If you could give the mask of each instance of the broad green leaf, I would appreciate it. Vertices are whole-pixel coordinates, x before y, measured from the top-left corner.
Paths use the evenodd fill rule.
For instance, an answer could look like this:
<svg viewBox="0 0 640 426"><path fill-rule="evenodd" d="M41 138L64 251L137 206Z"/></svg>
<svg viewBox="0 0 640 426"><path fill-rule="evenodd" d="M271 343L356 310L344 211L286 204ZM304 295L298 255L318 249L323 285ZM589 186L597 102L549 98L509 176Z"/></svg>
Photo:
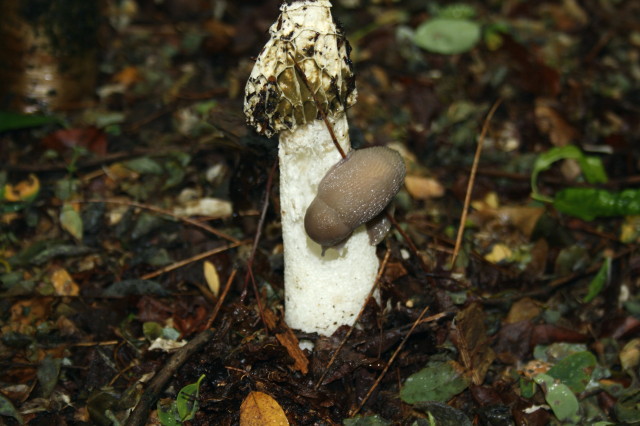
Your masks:
<svg viewBox="0 0 640 426"><path fill-rule="evenodd" d="M433 52L448 55L456 54L465 52L471 49L476 45L480 38L481 32L480 26L477 22L459 19L441 18L434 18L419 26L416 30L414 37L415 44L424 49Z"/></svg>
<svg viewBox="0 0 640 426"><path fill-rule="evenodd" d="M603 189L591 188L565 188L557 193L552 201L554 206L558 211L589 221L599 217L625 216L640 214L640 190L636 189L627 189L620 192L611 192Z"/></svg>
<svg viewBox="0 0 640 426"><path fill-rule="evenodd" d="M590 283L589 283L587 295L583 298L583 302L587 303L591 301L601 292L609 278L610 274L611 262L611 257L606 257L600 269L596 275Z"/></svg>
<svg viewBox="0 0 640 426"><path fill-rule="evenodd" d="M569 145L561 147L555 147L537 157L533 169L531 177L531 185L534 198L544 201L551 202L550 198L540 194L537 185L537 181L539 173L548 170L552 164L558 161L566 159L574 159L578 161L585 179L590 183L605 183L608 179L600 158L585 156L579 148L573 145Z"/></svg>
<svg viewBox="0 0 640 426"><path fill-rule="evenodd" d="M207 375L202 374L197 382L187 385L180 390L176 399L176 404L179 416L181 421L192 420L199 407L199 401L198 403L200 385L202 381Z"/></svg>
<svg viewBox="0 0 640 426"><path fill-rule="evenodd" d="M68 232L77 240L82 240L83 232L83 222L81 217L79 213L75 210L73 206L69 204L64 204L60 216L60 221L62 228Z"/></svg>
<svg viewBox="0 0 640 426"><path fill-rule="evenodd" d="M455 395L463 391L468 385L468 380L451 363L445 362L430 362L425 368L410 376L405 382L400 392L401 399L410 404L425 401L430 401L445 402Z"/></svg>
<svg viewBox="0 0 640 426"><path fill-rule="evenodd" d="M60 123L62 122L60 118L53 116L29 115L3 111L0 111L0 132L37 127L48 124L55 123Z"/></svg>
<svg viewBox="0 0 640 426"><path fill-rule="evenodd" d="M541 386L545 393L545 399L553 411L555 416L561 421L577 422L579 418L578 414L579 406L578 400L572 391L566 385L557 382L550 375L544 374L539 374L533 379Z"/></svg>
<svg viewBox="0 0 640 426"><path fill-rule="evenodd" d="M564 358L555 364L547 373L549 376L559 380L573 392L578 394L584 391L591 378L591 375L596 365L596 357L590 352L585 351L572 354Z"/></svg>

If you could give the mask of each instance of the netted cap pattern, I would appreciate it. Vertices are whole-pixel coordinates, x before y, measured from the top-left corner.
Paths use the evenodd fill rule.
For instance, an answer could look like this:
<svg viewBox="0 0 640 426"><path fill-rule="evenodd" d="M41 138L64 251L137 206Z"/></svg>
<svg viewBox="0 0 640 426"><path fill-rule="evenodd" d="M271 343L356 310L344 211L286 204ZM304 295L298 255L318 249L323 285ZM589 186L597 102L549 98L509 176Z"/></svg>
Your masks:
<svg viewBox="0 0 640 426"><path fill-rule="evenodd" d="M324 112L329 116L337 116L344 113L345 109L355 103L356 93L353 66L349 56L351 49L342 30L333 20L330 10L331 5L328 0L303 0L286 2L281 7L281 15L269 30L271 37L259 55L245 89L245 103L244 110L248 123L260 133L269 137L282 130L293 130L298 126L321 117L311 92L295 68L296 62L307 78L310 87Z"/></svg>

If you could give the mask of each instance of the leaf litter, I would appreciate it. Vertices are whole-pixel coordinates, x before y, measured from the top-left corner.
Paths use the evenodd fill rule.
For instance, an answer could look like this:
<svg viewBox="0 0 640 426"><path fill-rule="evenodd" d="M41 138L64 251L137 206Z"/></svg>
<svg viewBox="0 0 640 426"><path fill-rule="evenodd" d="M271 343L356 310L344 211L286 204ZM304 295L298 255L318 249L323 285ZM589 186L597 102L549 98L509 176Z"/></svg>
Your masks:
<svg viewBox="0 0 640 426"><path fill-rule="evenodd" d="M382 306L368 302L355 329L341 328L329 338L290 330L282 320L283 270L277 184L269 188L277 145L246 130L239 95L277 10L278 2L245 2L216 9L201 2L108 2L97 97L83 106L29 115L3 111L0 130L0 264L0 415L6 424L138 424L173 421L194 424L249 424L249 418L295 424L491 424L632 423L640 419L637 402L640 261L637 211L640 156L634 135L639 134L637 99L640 59L634 53L640 44L634 18L640 11L633 2L494 3L471 2L452 7L436 3L362 1L334 1L334 11L354 44L359 101L350 111L354 146L390 144L403 152L411 178L396 200L396 219L408 240L397 230L380 246ZM483 123L487 127L457 261L451 261L475 151ZM482 122L498 98L502 101L490 122ZM426 307L427 316L414 325Z"/></svg>

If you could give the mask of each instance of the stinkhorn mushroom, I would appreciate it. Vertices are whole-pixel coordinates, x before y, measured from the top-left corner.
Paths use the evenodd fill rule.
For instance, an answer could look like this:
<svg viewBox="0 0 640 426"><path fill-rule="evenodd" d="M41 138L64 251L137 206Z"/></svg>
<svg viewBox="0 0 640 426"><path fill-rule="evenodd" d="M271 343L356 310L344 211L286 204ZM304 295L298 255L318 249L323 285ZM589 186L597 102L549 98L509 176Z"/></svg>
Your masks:
<svg viewBox="0 0 640 426"><path fill-rule="evenodd" d="M248 121L258 132L270 137L279 131L280 195L285 271L285 320L291 328L328 335L333 333L340 325L353 323L374 282L379 262L364 226L352 229L382 211L398 189L404 177L404 166L398 154L388 149L382 156L394 159L391 169L401 167L401 172L393 172L391 190L379 196L375 173L363 178L368 180L365 188L354 182L362 178L350 171L363 171L362 159L348 157L343 160L333 141L327 125L320 118L325 117L332 128L338 143L344 152L351 150L345 110L355 103L356 93L353 69L349 56L350 48L342 30L332 19L329 0L289 0L281 5L281 15L269 30L271 37L259 55L246 86L244 110ZM342 183L331 177L318 196L326 199L327 184L340 193L340 186L368 192L376 205L363 220L356 211L357 219L347 218L345 228L337 239L320 240L320 244L309 237L305 231L305 214L315 197L321 182L329 170L346 169L336 173L346 180ZM329 201L341 213L350 210L362 210L365 194L354 204L352 191L346 192L347 199ZM323 235L322 211L312 222L312 233ZM379 153L366 160L379 165ZM325 250L336 243L342 244L338 249ZM329 198L341 196L329 194Z"/></svg>

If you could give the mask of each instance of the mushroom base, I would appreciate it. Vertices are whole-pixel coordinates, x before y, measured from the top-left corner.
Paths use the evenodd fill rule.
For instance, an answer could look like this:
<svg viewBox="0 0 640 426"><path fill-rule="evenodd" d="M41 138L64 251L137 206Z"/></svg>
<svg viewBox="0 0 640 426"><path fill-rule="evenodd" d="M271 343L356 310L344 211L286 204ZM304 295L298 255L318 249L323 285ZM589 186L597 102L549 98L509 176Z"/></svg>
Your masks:
<svg viewBox="0 0 640 426"><path fill-rule="evenodd" d="M328 249L322 256L322 247L307 236L304 227L304 219L307 208L313 200L317 192L318 185L329 169L341 159L323 122L317 120L299 127L294 131L281 132L279 149L281 213L285 268L285 319L289 327L307 332L317 332L324 335L330 335L342 324L352 325L374 282L379 263L374 246L370 245L365 226L359 227L341 247ZM346 153L350 150L347 117L343 115L332 122L337 139Z"/></svg>

